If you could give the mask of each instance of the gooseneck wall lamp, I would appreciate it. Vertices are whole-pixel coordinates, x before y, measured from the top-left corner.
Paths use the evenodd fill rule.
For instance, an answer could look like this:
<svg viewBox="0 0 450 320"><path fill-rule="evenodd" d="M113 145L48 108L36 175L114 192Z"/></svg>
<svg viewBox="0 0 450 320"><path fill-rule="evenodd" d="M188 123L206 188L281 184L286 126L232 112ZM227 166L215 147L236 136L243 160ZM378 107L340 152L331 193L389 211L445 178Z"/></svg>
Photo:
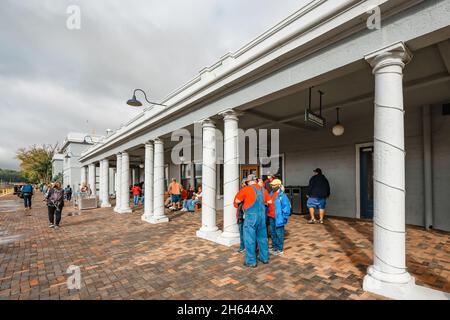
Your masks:
<svg viewBox="0 0 450 320"><path fill-rule="evenodd" d="M155 105L166 106L166 105L154 102L149 101L145 92L141 89L136 89L133 91L133 95L132 98L127 101L127 104L134 107L138 107L142 106L142 105L141 101L137 100L136 96L136 92L138 91L142 92L147 103L148 103L151 105Z"/></svg>

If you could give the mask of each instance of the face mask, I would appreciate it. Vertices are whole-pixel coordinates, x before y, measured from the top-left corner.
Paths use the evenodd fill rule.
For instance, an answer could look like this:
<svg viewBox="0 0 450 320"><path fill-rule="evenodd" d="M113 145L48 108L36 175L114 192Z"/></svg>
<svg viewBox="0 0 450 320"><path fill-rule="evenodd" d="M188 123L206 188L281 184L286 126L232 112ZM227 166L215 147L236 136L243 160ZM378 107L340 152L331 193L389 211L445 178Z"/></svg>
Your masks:
<svg viewBox="0 0 450 320"><path fill-rule="evenodd" d="M280 187L278 186L272 186L272 189L275 191L279 190Z"/></svg>

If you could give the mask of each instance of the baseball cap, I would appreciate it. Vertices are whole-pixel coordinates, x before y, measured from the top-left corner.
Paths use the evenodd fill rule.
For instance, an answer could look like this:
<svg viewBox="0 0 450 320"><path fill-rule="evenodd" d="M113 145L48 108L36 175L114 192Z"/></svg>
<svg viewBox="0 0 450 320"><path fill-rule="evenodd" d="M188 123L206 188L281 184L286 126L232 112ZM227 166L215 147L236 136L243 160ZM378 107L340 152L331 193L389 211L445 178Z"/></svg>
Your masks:
<svg viewBox="0 0 450 320"><path fill-rule="evenodd" d="M257 179L256 175L252 174L250 174L247 176L247 180L248 182L251 181L257 180Z"/></svg>
<svg viewBox="0 0 450 320"><path fill-rule="evenodd" d="M282 185L282 184L281 180L277 179L274 179L274 180L270 182L270 185L274 186L281 185Z"/></svg>

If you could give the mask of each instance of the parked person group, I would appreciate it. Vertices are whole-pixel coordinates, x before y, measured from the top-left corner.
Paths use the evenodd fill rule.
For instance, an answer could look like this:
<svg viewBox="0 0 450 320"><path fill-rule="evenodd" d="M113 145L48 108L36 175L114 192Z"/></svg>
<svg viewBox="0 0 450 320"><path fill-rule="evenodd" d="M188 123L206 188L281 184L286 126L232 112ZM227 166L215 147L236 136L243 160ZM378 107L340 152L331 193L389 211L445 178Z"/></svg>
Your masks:
<svg viewBox="0 0 450 320"><path fill-rule="evenodd" d="M188 190L186 190L186 198L183 202L183 207L180 211L195 213L195 208L197 204L201 201L202 195L202 187L200 186L199 185L198 190L196 193L194 188L190 186Z"/></svg>
<svg viewBox="0 0 450 320"><path fill-rule="evenodd" d="M282 182L278 179L273 179L270 182L271 191L269 192L264 186L264 181L251 174L241 184L242 187L235 197L234 204L237 209L237 220L241 237L239 252L245 251L245 259L244 266L255 268L258 260L265 265L269 262L269 252L274 255L279 255L283 254L284 233L284 228L291 213L291 205L286 195L282 189ZM269 251L269 245L267 229L267 222L269 221L271 228L271 248ZM258 258L256 255L256 250L257 246L259 253Z"/></svg>

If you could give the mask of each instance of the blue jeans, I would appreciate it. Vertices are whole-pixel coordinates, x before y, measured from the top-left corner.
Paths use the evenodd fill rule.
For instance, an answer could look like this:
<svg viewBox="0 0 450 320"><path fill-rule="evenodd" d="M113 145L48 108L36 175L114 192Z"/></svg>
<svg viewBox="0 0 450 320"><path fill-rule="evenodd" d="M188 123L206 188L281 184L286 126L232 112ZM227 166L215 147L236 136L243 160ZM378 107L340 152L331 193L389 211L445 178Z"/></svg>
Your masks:
<svg viewBox="0 0 450 320"><path fill-rule="evenodd" d="M265 221L265 215L264 211L259 212L246 212L243 227L244 242L246 251L245 258L246 264L251 265L256 265L256 243L258 244L259 250L259 259L263 262L268 262L269 259L268 246L267 229Z"/></svg>
<svg viewBox="0 0 450 320"><path fill-rule="evenodd" d="M184 208L185 208L189 211L194 212L195 210L195 206L198 202L198 200L196 199L192 200L194 199L187 199L189 200L185 200L184 204Z"/></svg>
<svg viewBox="0 0 450 320"><path fill-rule="evenodd" d="M239 250L243 250L245 249L244 238L243 231L244 233L244 223L238 223L240 238L240 246Z"/></svg>
<svg viewBox="0 0 450 320"><path fill-rule="evenodd" d="M284 239L284 226L280 227L276 227L276 223L274 218L269 217L270 229L271 230L272 246L273 250L278 251L283 251Z"/></svg>
<svg viewBox="0 0 450 320"><path fill-rule="evenodd" d="M32 196L31 194L24 194L23 197L24 203L24 207L27 208L31 208L32 200L31 202Z"/></svg>
<svg viewBox="0 0 450 320"><path fill-rule="evenodd" d="M139 198L141 198L137 195L134 195L134 205L138 205L139 203Z"/></svg>

